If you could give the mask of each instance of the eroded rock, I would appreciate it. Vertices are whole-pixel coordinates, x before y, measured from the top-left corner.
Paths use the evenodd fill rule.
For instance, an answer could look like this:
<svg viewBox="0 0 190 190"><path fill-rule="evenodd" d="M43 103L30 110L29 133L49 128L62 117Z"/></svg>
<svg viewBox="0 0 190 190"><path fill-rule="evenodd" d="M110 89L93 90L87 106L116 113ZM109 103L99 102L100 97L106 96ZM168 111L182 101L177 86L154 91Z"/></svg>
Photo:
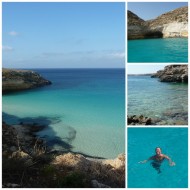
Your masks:
<svg viewBox="0 0 190 190"><path fill-rule="evenodd" d="M143 20L135 14L130 11L128 11L128 39L134 39L155 38L159 38L180 37L188 37L188 8L189 7L185 6L163 14L154 19L146 21Z"/></svg>
<svg viewBox="0 0 190 190"><path fill-rule="evenodd" d="M158 79L162 82L179 82L188 83L188 65L169 65L165 67L164 70L161 70L159 71L155 74L150 77L154 78L160 78Z"/></svg>

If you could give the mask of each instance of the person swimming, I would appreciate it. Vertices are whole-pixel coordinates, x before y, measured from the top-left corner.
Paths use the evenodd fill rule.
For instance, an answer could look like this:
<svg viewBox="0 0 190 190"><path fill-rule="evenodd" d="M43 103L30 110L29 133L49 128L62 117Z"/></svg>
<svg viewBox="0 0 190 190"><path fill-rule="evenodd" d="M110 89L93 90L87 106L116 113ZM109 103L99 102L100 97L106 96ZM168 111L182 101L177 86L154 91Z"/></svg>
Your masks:
<svg viewBox="0 0 190 190"><path fill-rule="evenodd" d="M156 154L153 156L152 156L146 160L138 162L139 163L145 163L151 160L153 160L152 164L151 162L152 167L156 169L158 172L159 173L161 173L160 166L161 168L161 164L165 159L168 160L170 166L175 166L175 162L172 161L171 158L168 158L170 157L161 153L162 152L160 147L156 147L155 150Z"/></svg>

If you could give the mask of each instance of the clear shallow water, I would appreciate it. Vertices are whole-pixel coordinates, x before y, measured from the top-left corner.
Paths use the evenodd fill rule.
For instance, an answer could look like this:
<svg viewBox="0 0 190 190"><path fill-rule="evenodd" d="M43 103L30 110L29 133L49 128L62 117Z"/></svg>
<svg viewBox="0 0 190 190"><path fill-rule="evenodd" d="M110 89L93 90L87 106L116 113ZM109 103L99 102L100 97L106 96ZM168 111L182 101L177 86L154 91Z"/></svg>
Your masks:
<svg viewBox="0 0 190 190"><path fill-rule="evenodd" d="M17 123L20 121L29 122L32 118L32 122L48 124L50 127L45 130L40 132L39 135L47 138L49 143L54 145L57 148L65 148L92 156L96 156L108 158L113 158L125 151L125 106L125 94L124 79L125 81L124 69L41 69L36 71L49 80L54 84L45 87L3 96L3 119L10 123ZM12 117L9 115L13 115L17 117ZM62 141L62 144L57 142Z"/></svg>
<svg viewBox="0 0 190 190"><path fill-rule="evenodd" d="M188 84L176 83L167 83L159 82L157 78L152 78L149 76L128 76L128 115L142 115L153 118L159 121L161 125L186 124L187 126L188 120Z"/></svg>
<svg viewBox="0 0 190 190"><path fill-rule="evenodd" d="M187 188L188 184L188 129L186 128L128 128L128 187L131 188ZM162 163L161 168L161 172L159 175L157 172L150 164L151 162L144 164L140 164L137 162L147 159L151 156L155 154L154 150L157 146L162 148L162 153L168 155L177 165L173 167L169 166L166 160Z"/></svg>
<svg viewBox="0 0 190 190"><path fill-rule="evenodd" d="M183 63L187 63L188 61L188 39L186 38L169 38L165 39L159 38L161 39L152 39L128 40L128 62L169 62L176 63L174 62Z"/></svg>

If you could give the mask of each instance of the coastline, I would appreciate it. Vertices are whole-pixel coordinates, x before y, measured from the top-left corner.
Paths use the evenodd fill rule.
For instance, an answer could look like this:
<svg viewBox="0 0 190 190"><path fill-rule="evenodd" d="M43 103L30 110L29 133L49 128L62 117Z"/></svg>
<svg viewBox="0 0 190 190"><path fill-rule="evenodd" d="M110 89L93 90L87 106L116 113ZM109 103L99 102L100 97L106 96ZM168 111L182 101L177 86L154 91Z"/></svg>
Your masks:
<svg viewBox="0 0 190 190"><path fill-rule="evenodd" d="M69 131L68 141L59 137L55 139L53 139L51 143L59 144L64 149L60 151L52 149L52 145L47 143L45 138L39 138L38 133L50 128L50 124L53 122L57 123L61 120L57 117L50 118L41 116L34 118L27 117L25 118L19 118L16 116L3 113L3 120L8 121L10 116L11 123L17 123L16 125L12 124L8 125L7 123L3 122L3 177L3 187L25 187L29 188L31 187L35 188L62 187L80 187L106 188L110 187L123 188L125 187L125 154L120 154L114 159L107 159L100 157L96 157L78 152L72 151L72 145L68 142L74 138L75 138L75 131L71 134ZM16 93L23 90L23 89L11 89L10 93ZM55 131L51 128L51 134L54 138ZM22 76L22 71L21 72L18 77ZM18 79L23 81L22 77ZM28 88L24 90L28 90L31 88ZM13 72L14 74L19 72Z"/></svg>
<svg viewBox="0 0 190 190"><path fill-rule="evenodd" d="M12 162L22 162L23 172L26 168L30 171L30 166L36 166L39 173L46 168L51 168L52 172L51 175L56 172L56 175L63 175L63 180L70 176L71 174L75 175L76 173L86 181L83 185L87 187L125 187L125 155L121 154L115 159L106 159L88 156L89 155L83 155L80 153L76 153L69 151L64 152L58 151L52 151L50 147L47 146L44 139L38 138L39 137L35 134L47 127L36 123L32 124L26 124L22 123L18 125L8 125L3 121L3 163L3 187L35 187L34 181L28 184L20 183L18 185L18 179L13 179L7 176L7 171L12 169ZM71 184L64 185L61 187L67 187L70 185L73 187L81 187L81 183L79 186L73 180ZM37 187L49 187L53 180L52 178L48 183L42 184ZM59 187L58 185L54 184L54 187ZM37 178L42 178L39 174ZM65 176L64 172L69 174ZM34 178L28 174L30 178ZM89 171L92 173L89 176Z"/></svg>
<svg viewBox="0 0 190 190"><path fill-rule="evenodd" d="M157 94L160 99L153 98L153 102L148 100L145 101L147 101L146 105L143 104L149 112L139 112L141 111L137 109L137 113L131 110L130 115L129 112L127 117L128 123L128 125L187 125L188 123L188 112L185 108L181 107L177 104L176 103L175 105L176 99L179 95L185 99L184 93L177 93L175 94L177 95L172 98L171 94L170 97L171 99L175 100L175 101L170 101L170 103L174 102L174 105L173 105L175 109L172 109L172 105L170 105L164 109L163 110L164 105L160 106L163 108L157 108L161 110L159 110L154 114L156 115L151 114L149 109L150 109L148 105L152 106L152 103L155 107L150 111L154 112L156 109L157 104L153 103L155 102L160 101L165 102L165 99L161 100L161 95L162 95L160 90L163 88L164 91L169 88L164 89L165 85L159 85L157 88L161 89L158 91L153 87L159 83L164 83L171 84L171 88L175 88L175 86L180 87L180 85L184 86L187 91L188 79L188 66L186 65L166 65L163 70L160 70L155 73L151 75L145 74L139 74L131 75L133 74L127 75L135 78L136 85L139 84L139 81L137 82L139 76L141 80L141 76L145 78L146 76L146 82L150 85L149 81L155 80L155 79L152 78L156 78L156 81L152 87L148 88L146 87L148 86L142 86L145 88L141 88L141 84L135 92L144 90L149 90L148 95L152 94L152 89ZM142 99L138 102L140 103L145 97L141 96ZM129 87L134 88L132 83ZM176 87L176 90L181 90L180 88L178 89ZM185 102L182 102L184 106L185 106ZM134 97L132 100L135 101ZM134 106L133 110L135 109L135 107ZM144 96L146 96L145 93ZM169 90L168 93L170 92Z"/></svg>

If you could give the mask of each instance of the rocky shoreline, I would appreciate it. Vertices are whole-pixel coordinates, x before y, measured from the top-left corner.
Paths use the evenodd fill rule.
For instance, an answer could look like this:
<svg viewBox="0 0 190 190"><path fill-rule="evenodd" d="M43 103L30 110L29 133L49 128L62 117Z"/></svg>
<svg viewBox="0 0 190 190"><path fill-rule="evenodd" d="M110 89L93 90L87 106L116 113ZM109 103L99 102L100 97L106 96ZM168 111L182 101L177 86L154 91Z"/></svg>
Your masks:
<svg viewBox="0 0 190 190"><path fill-rule="evenodd" d="M149 125L188 125L188 114L187 112L175 111L171 111L167 110L169 111L165 111L160 118L156 117L152 118L141 115L137 115L127 116L127 125L137 125L139 126L144 125L142 126Z"/></svg>
<svg viewBox="0 0 190 190"><path fill-rule="evenodd" d="M42 76L35 72L34 71L26 70L7 69L3 68L2 71L2 91L3 95L5 93L13 92L30 89L52 84L51 81L44 79Z"/></svg>
<svg viewBox="0 0 190 190"><path fill-rule="evenodd" d="M3 187L68 187L93 187L97 188L108 187L125 187L125 154L118 155L117 159L101 159L86 157L81 154L69 152L63 152L53 151L46 145L45 140L37 137L36 133L45 128L45 126L37 124L30 124L8 125L3 121L2 130L2 145L3 167ZM25 175L23 180L21 175Z"/></svg>
<svg viewBox="0 0 190 190"><path fill-rule="evenodd" d="M136 39L159 38L163 38L182 37L188 37L188 8L189 7L185 6L163 14L154 19L146 21L145 21L132 12L128 10L128 38L129 40Z"/></svg>
<svg viewBox="0 0 190 190"><path fill-rule="evenodd" d="M154 78L159 78L160 82L175 82L184 83L188 83L188 65L169 65L167 66L162 70L157 71L157 73L152 75L151 77Z"/></svg>
<svg viewBox="0 0 190 190"><path fill-rule="evenodd" d="M9 125L4 122L2 124L2 184L4 188L17 188L15 187L24 188L82 188L107 188L111 187L118 188L125 188L125 154L120 154L116 159L105 159L84 155L81 153L72 152L72 146L60 139L56 139L56 143L63 143L60 145L68 147L62 151L54 151L51 146L47 145L45 139L38 138L37 133L49 126L50 121L46 118L40 117L39 120L43 120L45 124L40 124L33 120L29 121L30 118L26 118L25 122L22 119L18 125ZM10 93L39 87L52 84L51 82L45 79L37 73L32 71L9 69L3 69L2 78L3 93ZM5 112L4 116L9 117Z"/></svg>
<svg viewBox="0 0 190 190"><path fill-rule="evenodd" d="M144 115L136 116L138 115L132 115L134 116L129 116L127 117L128 125L150 125L154 124L152 123L152 119L147 117L142 116Z"/></svg>
<svg viewBox="0 0 190 190"><path fill-rule="evenodd" d="M178 108L179 109L166 110L159 119L158 117L152 118L142 115L131 115L127 116L127 124L130 125L187 125L188 123L188 113L183 110ZM188 65L166 65L163 70L160 70L150 76L149 74L142 75L145 76L149 76L152 78L158 78L160 82L165 82L184 83L188 83Z"/></svg>

